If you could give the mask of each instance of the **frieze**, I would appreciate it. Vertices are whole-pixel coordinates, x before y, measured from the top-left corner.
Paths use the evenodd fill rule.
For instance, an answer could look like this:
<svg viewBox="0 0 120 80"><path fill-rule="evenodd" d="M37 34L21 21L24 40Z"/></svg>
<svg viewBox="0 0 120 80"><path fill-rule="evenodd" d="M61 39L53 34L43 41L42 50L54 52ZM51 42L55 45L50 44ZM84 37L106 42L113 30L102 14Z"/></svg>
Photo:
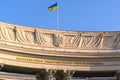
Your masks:
<svg viewBox="0 0 120 80"><path fill-rule="evenodd" d="M11 42L23 44L33 45L43 47L65 48L86 49L120 49L120 32L82 32L66 31L54 30L42 29L38 29L34 28L26 27L15 25L4 23L0 23L0 40L7 41L7 42Z"/></svg>

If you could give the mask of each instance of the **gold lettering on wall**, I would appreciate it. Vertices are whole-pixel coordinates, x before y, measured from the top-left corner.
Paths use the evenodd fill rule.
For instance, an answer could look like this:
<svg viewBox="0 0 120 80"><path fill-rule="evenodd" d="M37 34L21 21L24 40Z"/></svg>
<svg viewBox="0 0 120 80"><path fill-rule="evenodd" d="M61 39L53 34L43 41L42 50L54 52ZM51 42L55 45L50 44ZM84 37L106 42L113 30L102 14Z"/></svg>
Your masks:
<svg viewBox="0 0 120 80"><path fill-rule="evenodd" d="M93 62L87 62L73 61L66 61L56 60L42 59L35 58L23 57L16 57L16 60L25 62L36 63L40 64L38 63L42 64L40 63L45 64L50 64L63 65L76 65L74 66L79 65L101 65L104 63L102 62L97 62L99 61Z"/></svg>

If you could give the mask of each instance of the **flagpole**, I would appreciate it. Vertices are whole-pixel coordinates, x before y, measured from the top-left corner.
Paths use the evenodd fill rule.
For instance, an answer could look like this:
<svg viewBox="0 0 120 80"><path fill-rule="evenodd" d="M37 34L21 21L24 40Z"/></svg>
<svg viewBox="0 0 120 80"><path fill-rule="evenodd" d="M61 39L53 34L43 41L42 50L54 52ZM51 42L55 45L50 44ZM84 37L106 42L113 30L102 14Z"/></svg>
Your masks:
<svg viewBox="0 0 120 80"><path fill-rule="evenodd" d="M57 9L57 30L59 30L59 8ZM59 7L59 6L58 6Z"/></svg>

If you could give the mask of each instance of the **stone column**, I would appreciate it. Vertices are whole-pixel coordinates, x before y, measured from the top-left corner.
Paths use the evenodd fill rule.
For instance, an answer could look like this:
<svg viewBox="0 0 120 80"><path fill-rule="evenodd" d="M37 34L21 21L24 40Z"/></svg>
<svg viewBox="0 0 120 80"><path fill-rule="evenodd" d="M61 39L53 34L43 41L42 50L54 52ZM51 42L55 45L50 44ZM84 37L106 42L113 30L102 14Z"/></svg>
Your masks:
<svg viewBox="0 0 120 80"><path fill-rule="evenodd" d="M47 74L46 75L46 80L55 80L55 76L56 70L54 69L50 69L46 70Z"/></svg>
<svg viewBox="0 0 120 80"><path fill-rule="evenodd" d="M120 70L118 71L117 72L116 77L117 75L117 80L120 80Z"/></svg>
<svg viewBox="0 0 120 80"><path fill-rule="evenodd" d="M76 72L73 70L67 70L69 71L64 71L65 76L64 74L64 80L72 80L73 74Z"/></svg>

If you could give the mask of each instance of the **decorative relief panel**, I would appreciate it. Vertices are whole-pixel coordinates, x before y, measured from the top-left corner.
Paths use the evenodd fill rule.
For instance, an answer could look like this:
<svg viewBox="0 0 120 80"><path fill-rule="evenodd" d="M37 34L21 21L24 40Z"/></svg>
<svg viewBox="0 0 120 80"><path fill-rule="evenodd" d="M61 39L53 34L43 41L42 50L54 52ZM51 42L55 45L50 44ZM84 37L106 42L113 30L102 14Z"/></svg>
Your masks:
<svg viewBox="0 0 120 80"><path fill-rule="evenodd" d="M66 35L65 38L64 43L64 47L73 47L70 45L72 45L74 37L76 36L72 35Z"/></svg>
<svg viewBox="0 0 120 80"><path fill-rule="evenodd" d="M39 32L41 31L35 30L35 35L36 43L40 45L46 45L46 41L47 41L44 37L44 33Z"/></svg>
<svg viewBox="0 0 120 80"><path fill-rule="evenodd" d="M54 40L53 38L54 42L53 40L55 46L58 47L63 47L64 45L63 46L64 41L62 40L64 40L64 36L61 34L54 34Z"/></svg>
<svg viewBox="0 0 120 80"><path fill-rule="evenodd" d="M119 34L115 34L110 36L105 36L104 39L103 47L106 48L117 48L115 47L120 48L120 33L117 33Z"/></svg>
<svg viewBox="0 0 120 80"><path fill-rule="evenodd" d="M16 41L19 42L24 43L27 44L25 43L34 44L34 36L33 32L32 32L19 28L14 29L16 30Z"/></svg>
<svg viewBox="0 0 120 80"><path fill-rule="evenodd" d="M81 39L81 34L79 33L75 35L67 35L65 38L65 47L74 48L75 48L79 47Z"/></svg>
<svg viewBox="0 0 120 80"><path fill-rule="evenodd" d="M52 47L69 48L86 49L109 49L113 48L120 49L120 32L72 32L72 31L68 33L68 31L64 31L50 30L50 31L48 30L38 29L23 27L21 27L13 25L4 24L4 25L0 23L0 39L3 40L12 42L16 42L22 44L20 43L25 44L36 45L46 47Z"/></svg>
<svg viewBox="0 0 120 80"><path fill-rule="evenodd" d="M102 37L101 39L101 34L93 34L92 36L86 35L88 36L84 36L83 35L82 40L81 48L99 48L100 46L101 41Z"/></svg>
<svg viewBox="0 0 120 80"><path fill-rule="evenodd" d="M54 43L53 40L54 35L52 34L50 34L44 33L44 38L46 41L46 45L44 46L53 47L54 46L53 43Z"/></svg>
<svg viewBox="0 0 120 80"><path fill-rule="evenodd" d="M3 25L1 26L0 27L0 39L5 40L14 41L15 39L14 29L8 28L7 28Z"/></svg>

